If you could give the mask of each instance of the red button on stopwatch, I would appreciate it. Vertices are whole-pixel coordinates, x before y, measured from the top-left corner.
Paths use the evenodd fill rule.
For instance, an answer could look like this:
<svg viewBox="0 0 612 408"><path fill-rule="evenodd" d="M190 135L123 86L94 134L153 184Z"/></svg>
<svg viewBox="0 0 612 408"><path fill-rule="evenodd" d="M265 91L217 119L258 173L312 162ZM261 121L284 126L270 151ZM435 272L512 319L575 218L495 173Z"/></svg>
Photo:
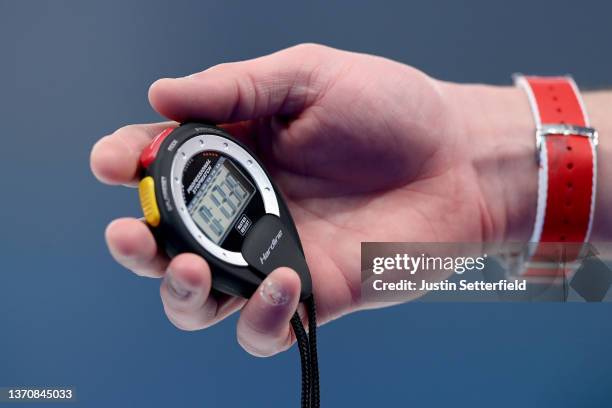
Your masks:
<svg viewBox="0 0 612 408"><path fill-rule="evenodd" d="M175 128L170 127L165 129L153 139L151 143L143 150L140 156L140 164L143 168L147 168L155 159L159 150L161 144L165 139Z"/></svg>

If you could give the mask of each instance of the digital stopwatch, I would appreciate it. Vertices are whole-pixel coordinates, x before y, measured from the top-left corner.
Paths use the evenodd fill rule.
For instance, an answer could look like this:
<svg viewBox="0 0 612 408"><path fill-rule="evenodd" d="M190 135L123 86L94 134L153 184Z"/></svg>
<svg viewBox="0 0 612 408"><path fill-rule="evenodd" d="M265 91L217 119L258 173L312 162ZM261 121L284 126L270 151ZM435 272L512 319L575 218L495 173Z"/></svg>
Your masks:
<svg viewBox="0 0 612 408"><path fill-rule="evenodd" d="M171 258L184 252L196 253L206 259L211 269L213 288L221 292L247 298L252 295L266 276L278 267L290 267L298 273L301 281L300 301L305 304L308 315L309 330L307 335L297 311L291 321L300 351L302 366L302 407L319 406L318 370L316 352L316 316L310 275L296 228L284 200L261 163L244 145L220 128L202 123L185 123L176 128L168 128L156 136L140 156L141 178L139 185L139 196L145 219L159 244Z"/></svg>

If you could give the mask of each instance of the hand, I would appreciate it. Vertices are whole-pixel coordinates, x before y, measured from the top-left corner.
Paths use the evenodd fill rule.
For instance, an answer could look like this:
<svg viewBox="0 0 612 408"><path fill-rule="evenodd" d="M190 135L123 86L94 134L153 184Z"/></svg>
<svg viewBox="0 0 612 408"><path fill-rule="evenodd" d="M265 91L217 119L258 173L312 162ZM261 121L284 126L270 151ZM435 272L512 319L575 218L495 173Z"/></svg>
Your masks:
<svg viewBox="0 0 612 408"><path fill-rule="evenodd" d="M184 78L159 80L150 87L149 98L154 109L174 121L199 120L220 124L252 146L264 161L286 198L300 234L310 268L321 323L369 306L360 301L360 241L451 241L500 240L516 237L526 238L533 222L536 184L531 116L525 95L511 88L455 85L434 80L416 69L383 58L346 52L316 45L302 45L249 61L220 65ZM298 303L299 279L293 271L282 267L271 274L251 300L210 296L211 274L205 260L193 254L182 254L170 261L160 253L147 227L135 218L112 221L106 232L109 249L118 262L141 276L165 277L160 290L167 317L179 328L195 331L215 323L236 310L242 309L237 331L241 345L254 355L267 356L288 348L294 339L288 322ZM100 180L110 184L136 184L139 153L167 123L127 126L98 141L91 154L92 170Z"/></svg>

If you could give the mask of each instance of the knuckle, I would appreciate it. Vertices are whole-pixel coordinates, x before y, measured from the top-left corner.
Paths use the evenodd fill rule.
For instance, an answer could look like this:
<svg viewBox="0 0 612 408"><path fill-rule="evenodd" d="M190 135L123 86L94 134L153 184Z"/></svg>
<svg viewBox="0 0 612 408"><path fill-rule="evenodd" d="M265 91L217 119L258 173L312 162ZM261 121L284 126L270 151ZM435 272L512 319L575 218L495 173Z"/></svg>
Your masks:
<svg viewBox="0 0 612 408"><path fill-rule="evenodd" d="M311 42L301 43L289 48L289 50L302 54L309 54L309 55L322 53L329 49L329 47L324 46L320 44Z"/></svg>
<svg viewBox="0 0 612 408"><path fill-rule="evenodd" d="M114 133L114 135L122 137L130 133L134 132L135 129L137 129L137 125L133 124L129 124L121 127L117 129Z"/></svg>

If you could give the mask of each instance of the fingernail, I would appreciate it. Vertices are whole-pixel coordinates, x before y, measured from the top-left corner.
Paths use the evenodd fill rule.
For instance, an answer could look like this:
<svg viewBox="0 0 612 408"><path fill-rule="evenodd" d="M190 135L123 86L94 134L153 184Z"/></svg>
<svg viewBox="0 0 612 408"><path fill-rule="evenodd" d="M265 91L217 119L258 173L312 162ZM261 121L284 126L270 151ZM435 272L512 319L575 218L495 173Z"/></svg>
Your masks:
<svg viewBox="0 0 612 408"><path fill-rule="evenodd" d="M180 282L173 278L168 274L166 274L165 278L168 289L172 296L178 299L183 300L187 299L191 294L192 292L188 289L182 284Z"/></svg>
<svg viewBox="0 0 612 408"><path fill-rule="evenodd" d="M276 306L282 305L286 304L289 300L289 296L284 290L282 286L273 280L269 279L262 284L260 291L260 294L265 301L270 304Z"/></svg>

